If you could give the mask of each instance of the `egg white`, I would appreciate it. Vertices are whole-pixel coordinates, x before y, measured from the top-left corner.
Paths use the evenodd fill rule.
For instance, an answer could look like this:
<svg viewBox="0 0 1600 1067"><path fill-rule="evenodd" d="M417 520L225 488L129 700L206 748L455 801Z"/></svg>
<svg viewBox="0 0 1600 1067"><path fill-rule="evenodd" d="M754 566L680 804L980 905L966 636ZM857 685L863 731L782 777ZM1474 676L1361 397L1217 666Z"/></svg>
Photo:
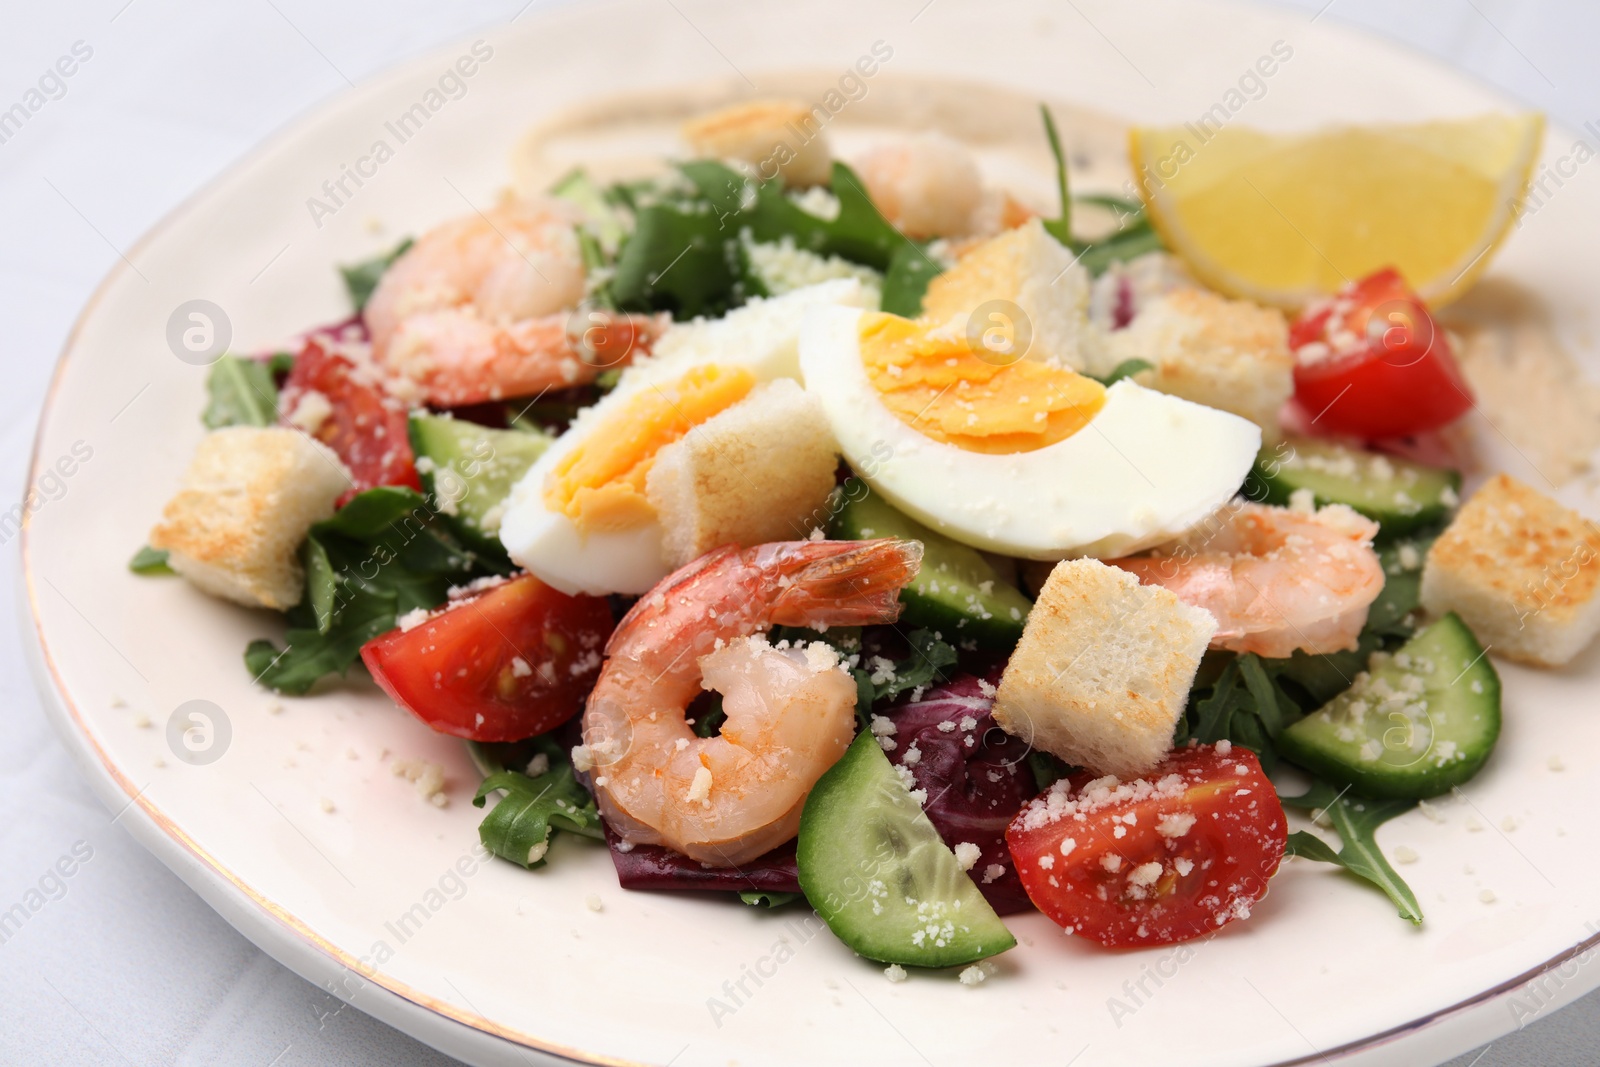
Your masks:
<svg viewBox="0 0 1600 1067"><path fill-rule="evenodd" d="M1238 491L1261 445L1260 428L1243 418L1140 386L1126 378L1109 388L1105 405L1086 426L1066 439L1031 452L983 455L933 440L904 423L882 402L863 367L859 337L860 310L836 307L813 310L801 329L800 362L806 388L820 399L846 460L873 489L907 514L965 544L1008 555L1047 560L1084 556L1115 558L1171 540L1212 514Z"/></svg>
<svg viewBox="0 0 1600 1067"><path fill-rule="evenodd" d="M511 489L499 533L511 559L553 587L570 594L643 594L670 572L662 551L663 531L654 521L618 532L584 533L570 518L545 506L544 488L551 471L636 392L679 379L692 367L709 363L745 367L760 381L800 377L798 338L802 322L812 310L850 308L857 312L875 302L875 295L853 279L837 279L745 305L719 320L697 320L671 326L657 342L654 355L628 368L614 390L578 415L569 427Z"/></svg>

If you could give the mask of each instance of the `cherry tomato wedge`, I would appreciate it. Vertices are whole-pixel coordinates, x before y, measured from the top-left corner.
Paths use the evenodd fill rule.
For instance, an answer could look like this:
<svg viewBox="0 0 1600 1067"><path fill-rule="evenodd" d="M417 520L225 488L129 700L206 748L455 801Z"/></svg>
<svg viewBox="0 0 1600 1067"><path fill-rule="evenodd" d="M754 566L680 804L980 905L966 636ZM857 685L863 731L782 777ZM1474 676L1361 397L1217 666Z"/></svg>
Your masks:
<svg viewBox="0 0 1600 1067"><path fill-rule="evenodd" d="M1287 821L1276 793L1251 751L1225 743L1177 749L1146 778L1125 783L1084 773L1060 781L1024 807L1008 827L1006 838L1023 885L1037 907L1069 932L1117 949L1180 942L1212 932L1232 921L1247 918L1282 860L1287 840Z"/></svg>
<svg viewBox="0 0 1600 1067"><path fill-rule="evenodd" d="M371 373L363 373L354 361L329 350L325 343L314 337L308 340L295 360L284 386L279 403L280 417L288 424L301 427L336 453L353 475L353 486L338 503L342 504L356 493L382 485L404 486L422 491L409 438L407 405L388 395Z"/></svg>
<svg viewBox="0 0 1600 1067"><path fill-rule="evenodd" d="M360 652L374 679L396 702L437 731L477 741L514 741L546 732L576 716L599 675L604 645L615 623L606 598L566 595L525 574L501 583L469 599L458 600L414 627L392 630L368 642Z"/></svg>
<svg viewBox="0 0 1600 1067"><path fill-rule="evenodd" d="M1344 288L1337 295L1308 309L1291 327L1290 344L1295 354L1295 398L1314 420L1315 432L1372 439L1408 436L1438 429L1461 417L1473 404L1472 394L1456 363L1445 331L1439 329L1426 307L1394 269L1385 269Z"/></svg>

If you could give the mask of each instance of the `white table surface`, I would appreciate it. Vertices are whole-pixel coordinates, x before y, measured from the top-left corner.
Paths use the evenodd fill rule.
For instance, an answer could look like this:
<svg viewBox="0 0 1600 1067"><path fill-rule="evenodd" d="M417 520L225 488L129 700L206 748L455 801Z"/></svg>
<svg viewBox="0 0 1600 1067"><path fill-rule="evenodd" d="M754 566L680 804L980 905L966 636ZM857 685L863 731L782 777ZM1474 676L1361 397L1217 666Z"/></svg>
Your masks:
<svg viewBox="0 0 1600 1067"><path fill-rule="evenodd" d="M66 87L0 148L0 370L0 512L22 499L31 436L56 353L92 289L139 235L261 139L352 83L412 55L519 15L525 0L338 2L323 0L109 0L64 4L4 0L0 5L0 111L9 106L79 40L94 51ZM114 823L83 785L45 719L23 659L19 612L0 611L0 705L6 717L0 751L0 911L17 901L73 846L93 854L52 901L0 945L0 1062L7 1064L449 1064L452 1060L370 1018L289 972L241 937ZM1575 128L1600 117L1600 73L1591 51L1600 38L1600 3L1575 0L1294 0L1308 15L1366 26L1438 55ZM1450 1065L1496 1067L1507 1064L1590 1065L1600 1061L1600 993ZM18 601L16 539L0 540L0 600ZM1086 15L1115 0L1079 0Z"/></svg>

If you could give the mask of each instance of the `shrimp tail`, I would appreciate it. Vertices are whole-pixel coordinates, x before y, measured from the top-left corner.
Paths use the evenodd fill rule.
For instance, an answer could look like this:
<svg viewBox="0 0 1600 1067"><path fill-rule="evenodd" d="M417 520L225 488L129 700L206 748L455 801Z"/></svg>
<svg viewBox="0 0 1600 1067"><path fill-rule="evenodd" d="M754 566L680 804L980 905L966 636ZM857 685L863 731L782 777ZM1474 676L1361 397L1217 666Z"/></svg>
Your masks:
<svg viewBox="0 0 1600 1067"><path fill-rule="evenodd" d="M888 538L868 541L818 542L787 542L761 546L756 552L770 552L779 571L781 588L770 610L774 624L796 626L835 625L847 626L894 622L903 608L898 598L900 590L918 574L924 547L919 541Z"/></svg>
<svg viewBox="0 0 1600 1067"><path fill-rule="evenodd" d="M610 657L647 643L659 647L677 647L705 628L707 614L723 619L736 633L749 634L776 625L804 626L863 625L896 621L901 609L897 593L918 574L923 552L921 541L881 539L869 541L805 541L775 542L747 548L727 544L676 570L634 605L614 630L605 652Z"/></svg>

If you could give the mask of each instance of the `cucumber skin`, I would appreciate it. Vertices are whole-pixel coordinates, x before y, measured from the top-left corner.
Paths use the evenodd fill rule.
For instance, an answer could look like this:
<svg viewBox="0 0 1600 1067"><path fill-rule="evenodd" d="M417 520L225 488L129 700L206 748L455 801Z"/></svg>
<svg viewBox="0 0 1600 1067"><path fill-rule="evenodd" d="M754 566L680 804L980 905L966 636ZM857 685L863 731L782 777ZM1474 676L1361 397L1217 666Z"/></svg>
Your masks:
<svg viewBox="0 0 1600 1067"><path fill-rule="evenodd" d="M1332 783L1349 786L1353 792L1375 800L1422 800L1443 794L1473 778L1487 762L1496 744L1502 727L1500 678L1484 655L1470 668L1471 679L1483 682L1483 692L1469 695L1474 702L1482 702L1490 720L1488 733L1480 755L1419 772L1407 768L1375 771L1331 754L1319 743L1304 740L1308 730L1298 729L1317 713L1290 726L1279 737L1277 748L1283 758ZM1452 612L1418 633L1418 637L1428 633L1436 626L1448 625L1459 630L1458 636L1468 638L1472 652L1481 652L1482 648L1465 624ZM1410 649L1411 641L1398 651ZM1463 676L1462 685L1470 680Z"/></svg>
<svg viewBox="0 0 1600 1067"><path fill-rule="evenodd" d="M1020 640L1031 603L1022 593L999 577L977 551L947 538L878 500L868 505L869 496L854 500L844 497L830 528L830 536L851 541L863 539L862 508L879 508L888 513L879 520L873 520L874 536L901 536L923 541L925 553L922 570L901 592L900 599L904 607L903 621L910 626L931 629L952 643L966 637L991 650L1010 651ZM956 580L973 587L973 592L983 599L991 617L986 619L970 613L941 594L926 592L926 587L939 578L938 559L947 556L954 556L974 572L995 583L993 593L984 597L968 579L956 575ZM1010 610L1016 608L1021 618L1011 618Z"/></svg>
<svg viewBox="0 0 1600 1067"><path fill-rule="evenodd" d="M834 843L855 821L855 807L843 812L844 804L814 804L813 799L836 791L848 797L861 787L850 779L865 775L896 775L873 735L862 732L847 751L816 783L802 810L796 849L799 884L809 904L839 939L860 956L880 962L934 968L967 965L1013 948L1017 941L970 880L971 894L978 904L976 914L994 925L991 937L977 936L965 947L954 943L940 948L930 944L901 952L882 949L869 937L856 937L852 928L859 927L862 916L851 911L865 907L852 883L863 891L873 872L859 869L849 874L841 886L851 895L839 900L832 886L819 879L817 872L827 870L839 862L841 850ZM906 801L926 821L915 801L907 794ZM945 847L930 822L927 827L941 847ZM882 763L882 767L862 766L869 761Z"/></svg>
<svg viewBox="0 0 1600 1067"><path fill-rule="evenodd" d="M1394 508L1376 507L1364 502L1342 499L1313 490L1317 507L1343 503L1380 525L1379 539L1386 540L1445 521L1452 509L1440 499L1425 504L1415 513L1405 513ZM1291 469L1283 466L1265 448L1258 456L1247 477L1242 493L1247 499L1258 503L1287 506L1294 491L1302 487L1295 478ZM1410 464L1420 470L1445 474L1451 489L1459 494L1461 479L1459 472ZM1391 458L1391 462L1398 464L1408 462Z"/></svg>
<svg viewBox="0 0 1600 1067"><path fill-rule="evenodd" d="M491 444L498 440L507 440L520 445L539 439L534 435L518 430L497 430L445 416L413 413L408 423L408 435L414 455L419 459L426 456L438 466L449 466L462 459L482 462L485 458L460 449L447 452L439 446L438 435L446 432L456 445L472 437ZM475 549L496 554L504 553L498 533L482 530L470 509L471 493L459 503L469 505L469 511L453 517L455 530ZM431 499L438 499L434 472L418 473L426 494ZM528 460L529 467L551 442L546 438L543 445Z"/></svg>

